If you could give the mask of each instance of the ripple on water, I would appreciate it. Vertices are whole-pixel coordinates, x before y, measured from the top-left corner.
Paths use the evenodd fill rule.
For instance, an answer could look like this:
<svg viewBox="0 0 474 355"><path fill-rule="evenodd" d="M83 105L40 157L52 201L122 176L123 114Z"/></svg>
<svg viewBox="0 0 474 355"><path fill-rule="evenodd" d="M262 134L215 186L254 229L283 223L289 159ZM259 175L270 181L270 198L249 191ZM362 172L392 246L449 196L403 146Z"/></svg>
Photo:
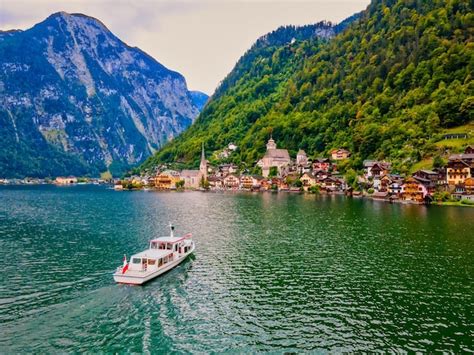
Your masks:
<svg viewBox="0 0 474 355"><path fill-rule="evenodd" d="M465 231L472 230L474 211L467 209L425 209L371 203L367 201L281 194L119 193L95 187L66 188L43 187L0 190L0 252L5 264L2 276L7 282L0 283L0 352L74 352L89 351L121 352L125 348L131 352L162 351L190 352L257 351L293 352L310 351L352 352L357 351L472 351L473 311L474 240ZM143 287L116 286L110 276L124 254L142 249L149 237L166 228L168 221L175 221L179 231L194 233L197 247L195 256L159 279Z"/></svg>

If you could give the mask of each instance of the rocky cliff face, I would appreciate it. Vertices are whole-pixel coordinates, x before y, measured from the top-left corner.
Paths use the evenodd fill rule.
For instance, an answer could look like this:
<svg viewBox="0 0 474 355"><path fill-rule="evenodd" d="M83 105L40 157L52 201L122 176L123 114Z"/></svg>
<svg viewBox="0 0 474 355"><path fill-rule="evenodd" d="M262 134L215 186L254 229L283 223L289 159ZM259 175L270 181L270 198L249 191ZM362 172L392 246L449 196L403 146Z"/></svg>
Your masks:
<svg viewBox="0 0 474 355"><path fill-rule="evenodd" d="M27 31L0 32L0 137L2 144L0 155L0 176L19 176L24 175L43 176L73 173L96 173L109 169L118 172L142 161L165 143L188 127L198 115L200 110L187 86L183 76L166 68L140 49L130 47L117 38L99 20L80 14L56 13Z"/></svg>

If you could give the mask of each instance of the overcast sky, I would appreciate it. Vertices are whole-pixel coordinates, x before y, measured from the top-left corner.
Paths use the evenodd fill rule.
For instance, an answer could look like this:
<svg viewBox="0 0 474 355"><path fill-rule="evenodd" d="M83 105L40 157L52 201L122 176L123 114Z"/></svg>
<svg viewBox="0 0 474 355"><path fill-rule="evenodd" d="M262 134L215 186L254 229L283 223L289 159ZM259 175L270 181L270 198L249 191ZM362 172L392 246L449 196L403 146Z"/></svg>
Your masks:
<svg viewBox="0 0 474 355"><path fill-rule="evenodd" d="M349 16L366 8L370 0L180 0L0 0L0 29L26 29L43 20L52 13L60 11L83 13L100 19L112 32L129 45L141 48L167 67L184 75L190 89L203 91L211 95L217 85L230 71L241 55L262 35L273 30L282 25L298 25L315 23L324 20L339 22Z"/></svg>

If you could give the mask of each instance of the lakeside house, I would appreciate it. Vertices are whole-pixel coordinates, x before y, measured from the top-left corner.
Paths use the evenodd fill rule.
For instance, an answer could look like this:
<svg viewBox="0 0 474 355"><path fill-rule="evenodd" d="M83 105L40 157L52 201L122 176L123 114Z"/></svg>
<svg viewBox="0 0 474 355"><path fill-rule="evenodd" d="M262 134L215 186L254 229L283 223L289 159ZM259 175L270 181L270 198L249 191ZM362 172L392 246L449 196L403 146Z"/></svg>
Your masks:
<svg viewBox="0 0 474 355"><path fill-rule="evenodd" d="M78 180L76 177L70 176L68 177L56 177L55 181L54 179L55 184L62 185L77 184Z"/></svg>
<svg viewBox="0 0 474 355"><path fill-rule="evenodd" d="M306 192L310 188L317 185L318 180L316 176L314 176L312 172L306 172L301 176L300 180L302 183L303 188Z"/></svg>
<svg viewBox="0 0 474 355"><path fill-rule="evenodd" d="M181 180L180 175L177 171L171 170L165 170L156 176L154 180L154 185L157 189L164 190L175 189L176 187L176 183Z"/></svg>
<svg viewBox="0 0 474 355"><path fill-rule="evenodd" d="M238 189L240 185L240 179L236 175L230 174L223 179L223 184L225 188L233 190Z"/></svg>
<svg viewBox="0 0 474 355"><path fill-rule="evenodd" d="M425 197L427 196L428 192L425 186L413 177L408 177L403 184L401 190L401 199L404 201L409 201L419 203L425 203Z"/></svg>
<svg viewBox="0 0 474 355"><path fill-rule="evenodd" d="M453 187L459 184L464 183L465 179L471 177L471 164L464 160L456 158L450 159L447 166L446 172L446 176L447 182L450 187Z"/></svg>

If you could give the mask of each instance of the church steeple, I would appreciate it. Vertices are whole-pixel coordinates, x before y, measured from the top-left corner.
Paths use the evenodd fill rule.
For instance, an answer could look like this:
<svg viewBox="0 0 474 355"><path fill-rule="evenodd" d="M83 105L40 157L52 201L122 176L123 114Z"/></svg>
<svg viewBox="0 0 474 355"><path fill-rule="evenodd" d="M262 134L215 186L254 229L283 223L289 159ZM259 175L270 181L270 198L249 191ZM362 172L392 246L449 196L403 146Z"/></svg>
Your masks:
<svg viewBox="0 0 474 355"><path fill-rule="evenodd" d="M273 128L271 128L270 131L270 137L268 141L266 146L268 151L269 150L276 149L277 146L276 145L275 141L274 141L272 136L273 134Z"/></svg>
<svg viewBox="0 0 474 355"><path fill-rule="evenodd" d="M270 141L268 141L266 146L268 151L269 150L276 149L276 147L277 147L275 142L271 136L269 140Z"/></svg>
<svg viewBox="0 0 474 355"><path fill-rule="evenodd" d="M201 175L205 178L203 179L207 179L207 161L205 157L204 145L204 141L202 144L201 160L200 165L200 169Z"/></svg>

